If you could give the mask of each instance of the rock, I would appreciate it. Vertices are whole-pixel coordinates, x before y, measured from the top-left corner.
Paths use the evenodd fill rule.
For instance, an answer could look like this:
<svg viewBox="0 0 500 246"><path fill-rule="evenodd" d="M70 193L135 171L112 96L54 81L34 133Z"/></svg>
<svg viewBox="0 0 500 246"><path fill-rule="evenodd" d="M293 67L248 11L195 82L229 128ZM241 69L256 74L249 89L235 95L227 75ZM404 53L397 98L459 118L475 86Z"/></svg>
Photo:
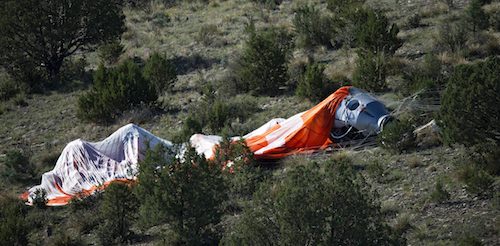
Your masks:
<svg viewBox="0 0 500 246"><path fill-rule="evenodd" d="M417 145L420 147L431 147L439 145L442 143L441 135L441 131L435 120L433 120L428 123L424 125L417 128L413 133L415 134L416 138Z"/></svg>

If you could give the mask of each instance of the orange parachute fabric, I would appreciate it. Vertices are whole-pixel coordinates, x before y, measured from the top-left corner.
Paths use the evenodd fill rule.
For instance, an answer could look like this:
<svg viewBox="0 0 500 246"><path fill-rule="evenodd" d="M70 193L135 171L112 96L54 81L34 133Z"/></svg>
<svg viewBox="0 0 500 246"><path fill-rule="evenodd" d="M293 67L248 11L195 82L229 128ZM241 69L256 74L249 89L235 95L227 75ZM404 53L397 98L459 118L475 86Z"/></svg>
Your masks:
<svg viewBox="0 0 500 246"><path fill-rule="evenodd" d="M277 124L262 134L248 137L244 140L257 159L279 159L297 153L307 153L317 150L324 149L333 143L330 138L330 133L335 121L335 112L342 101L349 93L349 86L344 86L333 93L319 104L307 111L297 114L282 122Z"/></svg>
<svg viewBox="0 0 500 246"><path fill-rule="evenodd" d="M335 114L338 107L342 101L349 93L350 86L344 86L333 93L319 104L308 110L295 115L287 119L274 119L252 132L242 137L233 137L233 141L244 139L247 145L257 159L279 159L293 154L302 153L310 153L319 150L325 149L333 143L330 138L330 133L335 121ZM195 134L190 139L191 144L200 154L204 154L207 159L214 158L216 148L222 139L220 136L210 135Z"/></svg>

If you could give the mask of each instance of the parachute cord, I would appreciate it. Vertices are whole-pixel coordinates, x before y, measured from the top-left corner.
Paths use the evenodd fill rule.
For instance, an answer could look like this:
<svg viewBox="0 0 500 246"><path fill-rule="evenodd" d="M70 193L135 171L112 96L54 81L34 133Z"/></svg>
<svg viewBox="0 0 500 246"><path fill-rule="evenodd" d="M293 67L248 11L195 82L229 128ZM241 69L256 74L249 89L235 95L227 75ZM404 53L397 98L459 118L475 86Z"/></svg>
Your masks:
<svg viewBox="0 0 500 246"><path fill-rule="evenodd" d="M346 136L353 128L353 126L349 126L351 127L343 134L339 136L335 136L331 131L330 133L331 137L335 139L340 139Z"/></svg>

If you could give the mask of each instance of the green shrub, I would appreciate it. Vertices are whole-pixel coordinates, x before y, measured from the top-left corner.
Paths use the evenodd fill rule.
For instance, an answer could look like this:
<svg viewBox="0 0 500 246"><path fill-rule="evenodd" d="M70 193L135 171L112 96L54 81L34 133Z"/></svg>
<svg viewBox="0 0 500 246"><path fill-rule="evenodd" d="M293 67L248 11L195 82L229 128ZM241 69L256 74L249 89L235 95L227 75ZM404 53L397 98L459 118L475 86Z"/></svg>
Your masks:
<svg viewBox="0 0 500 246"><path fill-rule="evenodd" d="M332 82L327 80L324 75L324 65L319 64L311 64L307 66L304 74L300 78L295 92L297 96L305 98L310 100L314 102L318 102L324 99L338 88L338 86Z"/></svg>
<svg viewBox="0 0 500 246"><path fill-rule="evenodd" d="M243 122L249 118L249 116L256 112L258 108L257 102L254 97L248 96L238 96L227 99L216 98L209 95L205 95L204 99L190 109L190 113L184 123L183 130L184 134L203 132L203 128L211 134L217 134L224 128L230 126L234 121ZM186 134L185 137L189 137Z"/></svg>
<svg viewBox="0 0 500 246"><path fill-rule="evenodd" d="M242 198L246 199L250 198L257 189L260 183L264 181L267 177L263 169L257 166L254 159L253 154L246 145L244 141L233 141L229 138L224 137L222 142L217 147L215 153L215 158L211 161L216 166L222 167L226 174L224 177L229 190L229 193L232 198Z"/></svg>
<svg viewBox="0 0 500 246"><path fill-rule="evenodd" d="M105 123L110 122L117 118L124 110L130 109L134 106L144 104L150 104L156 101L159 92L155 90L154 85L144 78L139 67L129 60L117 67L108 69L101 65L94 75L94 81L91 90L79 97L78 104L78 116L83 119L99 123Z"/></svg>
<svg viewBox="0 0 500 246"><path fill-rule="evenodd" d="M0 241L2 245L28 245L29 222L25 219L26 213L27 215L26 205L24 205L20 199L3 196L0 199Z"/></svg>
<svg viewBox="0 0 500 246"><path fill-rule="evenodd" d="M430 195L430 200L434 202L438 202L438 203L449 200L450 196L449 192L447 191L446 190L443 185L442 180L439 179L435 184L435 188L434 189Z"/></svg>
<svg viewBox="0 0 500 246"><path fill-rule="evenodd" d="M493 105L500 105L500 58L496 57L492 57L483 62L479 62L471 65L461 65L457 67L450 77L442 97L440 113L440 123L443 128L443 136L445 143L449 144L456 143L461 143L467 146L483 143L489 140L500 145L500 108Z"/></svg>
<svg viewBox="0 0 500 246"><path fill-rule="evenodd" d="M479 165L475 163L469 163L461 165L457 172L458 180L462 182L466 185L466 191L474 195L478 195L487 193L491 190L494 179L492 176Z"/></svg>
<svg viewBox="0 0 500 246"><path fill-rule="evenodd" d="M20 89L13 79L11 77L4 73L0 73L0 101L6 101L15 96L20 92Z"/></svg>
<svg viewBox="0 0 500 246"><path fill-rule="evenodd" d="M120 37L125 28L121 1L114 1L105 0L85 2L45 1L18 1L10 0L0 2L0 50L0 64L18 81L24 82L34 89L45 89L47 84L50 89L52 83L58 81L61 68L68 57L94 50L98 44ZM37 80L37 78L46 78L46 80ZM101 12L106 9L106 14Z"/></svg>
<svg viewBox="0 0 500 246"><path fill-rule="evenodd" d="M4 165L4 168L2 171L2 176L12 181L16 181L17 180L21 181L33 178L35 166L30 162L30 157L24 152L17 150L10 150L6 152Z"/></svg>
<svg viewBox="0 0 500 246"><path fill-rule="evenodd" d="M383 54L377 54L370 51L358 51L358 58L355 70L353 73L353 85L360 88L370 91L375 92L379 92L383 91L387 89L387 85L386 81L388 66L386 61L387 57Z"/></svg>
<svg viewBox="0 0 500 246"><path fill-rule="evenodd" d="M439 27L436 41L437 45L451 52L463 52L466 48L466 44L468 40L468 34L464 22L452 23L445 22Z"/></svg>
<svg viewBox="0 0 500 246"><path fill-rule="evenodd" d="M357 21L357 25L355 31L356 44L361 48L367 51L370 51L375 54L393 55L398 48L402 46L402 41L397 36L399 29L397 25L395 24L390 25L386 16L381 12L368 9L364 12L360 12L360 20Z"/></svg>
<svg viewBox="0 0 500 246"><path fill-rule="evenodd" d="M100 223L97 234L99 238L104 245L108 245L114 243L122 243L127 241L131 235L130 227L135 219L135 215L138 205L137 199L132 192L130 187L126 184L114 182L107 187L101 204L98 211L99 211L98 215L102 222Z"/></svg>
<svg viewBox="0 0 500 246"><path fill-rule="evenodd" d="M482 5L481 0L471 0L468 6L465 11L465 15L466 23L470 26L472 31L475 32L487 29L489 26L489 16L484 11L481 7Z"/></svg>
<svg viewBox="0 0 500 246"><path fill-rule="evenodd" d="M98 55L102 63L109 65L112 65L118 62L119 57L121 56L124 51L124 47L121 43L120 40L113 40L111 41L101 45L98 50Z"/></svg>
<svg viewBox="0 0 500 246"><path fill-rule="evenodd" d="M382 131L378 136L378 142L382 147L395 152L398 153L409 150L415 147L415 137L413 133L414 127L411 120L405 119L401 119L399 120L394 120L390 122L385 125Z"/></svg>
<svg viewBox="0 0 500 246"><path fill-rule="evenodd" d="M219 223L222 215L221 204L226 198L226 188L223 180L220 166L210 165L204 157L197 155L196 150L189 148L185 153L183 159L177 159L170 162L166 159L161 149L148 152L144 161L140 163L139 183L137 187L141 202L141 211L146 211L140 215L153 214L158 222L168 222L172 231L179 241L170 243L195 244L212 244L218 241L218 236L214 235L213 226ZM149 211L143 209L149 207Z"/></svg>
<svg viewBox="0 0 500 246"><path fill-rule="evenodd" d="M422 89L426 89L430 90L435 89L442 89L444 86L446 81L446 77L442 71L443 69L443 64L435 55L431 54L426 54L423 60L414 66L406 68L403 72L403 77L405 81L404 87L402 89L403 93L408 94L413 93Z"/></svg>
<svg viewBox="0 0 500 246"><path fill-rule="evenodd" d="M341 159L324 164L322 169L315 163L308 163L289 168L284 177L277 181L262 186L254 196L251 206L246 208L231 231L227 233L224 239L224 244L231 245L260 245L272 242L279 245L301 245L308 244L315 245L319 244L332 245L395 245L402 244L403 240L396 236L384 222L378 205L371 194L367 193L368 189L367 185L352 167L349 159Z"/></svg>
<svg viewBox="0 0 500 246"><path fill-rule="evenodd" d="M47 197L47 193L45 189L41 188L36 190L35 190L33 198L32 196L33 206L34 206L39 209L45 209L48 201Z"/></svg>
<svg viewBox="0 0 500 246"><path fill-rule="evenodd" d="M150 81L155 90L158 95L166 90L171 91L174 85L177 80L177 75L175 67L172 63L163 56L155 52L147 61L144 68L143 73L145 78Z"/></svg>
<svg viewBox="0 0 500 246"><path fill-rule="evenodd" d="M331 48L335 45L332 42L332 38L336 36L335 23L333 18L321 12L312 5L308 6L303 6L295 10L295 15L293 21L294 26L296 31L298 35L298 42L300 46L307 48L311 48L322 45Z"/></svg>
<svg viewBox="0 0 500 246"><path fill-rule="evenodd" d="M235 83L238 87L239 92L246 92L251 91L257 94L271 95L278 95L280 86L284 86L288 79L287 66L289 54L290 40L289 35L281 31L274 29L263 31L256 31L250 28L249 36L244 45L243 50L238 60L232 69L232 73L234 77L231 83Z"/></svg>

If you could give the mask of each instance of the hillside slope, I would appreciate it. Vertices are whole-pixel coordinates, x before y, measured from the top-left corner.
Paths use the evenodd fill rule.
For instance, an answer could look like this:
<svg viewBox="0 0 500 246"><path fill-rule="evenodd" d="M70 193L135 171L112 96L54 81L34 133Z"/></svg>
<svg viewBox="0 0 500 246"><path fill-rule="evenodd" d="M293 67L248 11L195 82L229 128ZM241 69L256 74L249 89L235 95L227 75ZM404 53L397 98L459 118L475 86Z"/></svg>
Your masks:
<svg viewBox="0 0 500 246"><path fill-rule="evenodd" d="M164 139L173 140L177 137L190 110L201 101L204 86L227 79L230 68L240 51L246 38L245 28L252 20L257 28L277 26L293 32L294 9L303 4L315 2L322 9L326 9L325 1L285 1L275 9L267 9L248 0L219 0L206 4L188 1L169 7L159 3L154 3L142 9L125 9L127 28L121 39L126 51L120 58L137 57L146 60L154 52L162 53L174 61L179 75L172 92L166 93L160 98L156 109L139 108L126 112L112 125L99 125L77 119L77 99L88 88L74 89L68 92L58 91L32 95L2 103L0 110L0 167L5 166L6 152L11 149L22 149L34 165L34 178L12 182L6 179L0 179L0 195L17 195L39 182L41 173L51 169L65 144L77 138L93 141L101 140L123 125L132 122ZM356 166L379 196L383 213L391 225L402 232L409 245L479 245L472 243L479 242L485 245L500 245L500 217L499 178L495 176L495 190L485 195L471 195L456 174L460 167L469 163L467 148L460 146L444 146L424 147L400 155L372 145L361 149L341 151L353 159ZM453 65L472 63L485 57L457 54L436 49L436 37L443 22L460 19L459 15L469 1L454 1L453 8L440 1L428 1L368 0L366 5L383 10L390 20L402 27L398 36L405 41L395 54L394 70L416 64L423 60L425 54L434 53L449 70ZM315 104L288 93L276 97L248 95L235 96L228 100L250 100L260 106L243 121L235 120L232 124L234 133L246 133L273 118L286 118ZM336 50L320 47L312 50L294 49L290 67L312 59L326 65L325 74L330 78L341 76L351 78L357 60L356 49L344 48ZM377 95L392 109L400 115L414 114L422 118L418 123L426 123L439 108L439 98L411 97L397 90L404 80L401 74L393 73L388 79L391 90ZM96 243L96 234L88 229L83 231L70 215L69 209L51 208L46 211L54 216L50 222L56 232L62 232L67 228L88 243ZM162 228L153 228L134 241L133 245L153 245L162 243L160 236ZM311 156L293 157L274 165L270 170L276 174L282 172L288 164L301 159L327 159L339 151ZM493 46L492 51L500 44L500 33L490 30L485 43L472 45L471 49L481 53ZM47 245L51 244L45 225L39 225L30 236L30 240ZM431 197L439 180L450 197L442 202L435 202ZM99 62L95 52L86 57L89 70L96 68ZM500 11L500 3L496 1L483 7L491 13ZM421 18L418 25L408 25L410 17L418 13ZM225 218L227 223L233 218Z"/></svg>

